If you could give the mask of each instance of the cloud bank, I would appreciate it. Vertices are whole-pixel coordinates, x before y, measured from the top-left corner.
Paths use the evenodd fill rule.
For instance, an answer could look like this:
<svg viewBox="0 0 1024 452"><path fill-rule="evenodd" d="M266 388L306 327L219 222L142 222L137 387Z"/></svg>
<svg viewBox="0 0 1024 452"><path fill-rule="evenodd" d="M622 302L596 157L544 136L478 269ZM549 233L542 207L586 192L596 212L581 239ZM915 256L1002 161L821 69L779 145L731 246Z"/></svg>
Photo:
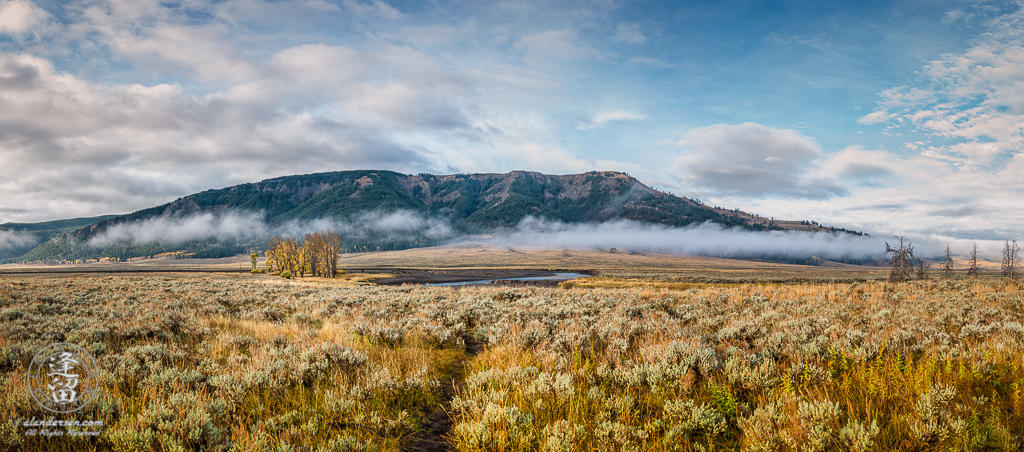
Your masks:
<svg viewBox="0 0 1024 452"><path fill-rule="evenodd" d="M498 231L483 241L497 245L542 247L560 249L621 249L740 258L806 259L812 256L829 260L860 260L884 258L885 242L894 243L895 238L789 231L751 231L740 228L727 228L711 222L682 228L620 220L598 223L570 224L527 216L514 228ZM234 211L223 214L205 213L180 217L166 216L116 224L87 241L88 246L102 248L121 242L137 244L169 244L215 240L224 246L245 242L262 248L262 242L274 235L301 238L307 233L324 230L333 230L342 234L345 243L420 242L434 244L457 243L468 239L455 230L447 218L401 210L365 212L347 220L326 219L294 220L279 225L268 225L259 212ZM942 255L947 244L955 255L967 255L976 243L981 257L999 259L1003 241L985 240L974 241L934 235L915 235L906 238L914 245L917 256L933 259ZM0 249L22 247L36 244L35 238L28 234L0 230Z"/></svg>
<svg viewBox="0 0 1024 452"><path fill-rule="evenodd" d="M91 247L102 248L120 242L131 242L137 244L162 243L181 243L214 239L218 241L243 241L266 235L268 230L260 215L255 213L230 212L222 215L207 213L182 217L171 217L163 216L137 221L119 223L109 227L102 233L91 238L88 243Z"/></svg>
<svg viewBox="0 0 1024 452"><path fill-rule="evenodd" d="M345 236L373 239L413 240L420 238L438 240L450 237L453 233L449 222L443 218L432 217L409 211L384 212L380 211L365 212L348 221L330 219L294 220L278 225L268 225L260 212L232 211L224 214L205 213L185 216L162 216L136 221L122 222L108 228L88 241L88 245L95 248L102 248L121 242L130 242L136 244L149 244L153 243L170 244L212 240L233 244L266 239L275 235L301 238L307 233L324 230L333 230ZM0 241L4 237L0 230Z"/></svg>
<svg viewBox="0 0 1024 452"><path fill-rule="evenodd" d="M805 259L812 256L829 260L851 260L884 259L885 243L892 245L898 242L898 237L859 236L841 233L790 231L752 231L740 228L726 228L718 224L709 222L681 228L623 220L602 223L568 224L528 216L514 229L499 233L484 241L498 245L543 247L561 249L604 249L615 248L632 250L742 258L772 258ZM914 246L915 256L933 260L942 258L947 245L955 256L968 256L975 244L978 248L979 257L999 260L1004 242L999 240L970 240L938 235L914 234L905 237L908 244Z"/></svg>
<svg viewBox="0 0 1024 452"><path fill-rule="evenodd" d="M21 249L36 245L38 241L35 236L28 233L13 231L0 230L0 250Z"/></svg>
<svg viewBox="0 0 1024 452"><path fill-rule="evenodd" d="M846 190L831 180L816 174L818 162L823 156L819 145L811 139L794 130L773 128L750 122L737 125L720 124L690 129L682 139L671 143L690 149L674 161L674 168L684 180L696 187L712 190L721 194L730 194L758 198L777 196L796 198L827 199L848 194Z"/></svg>
<svg viewBox="0 0 1024 452"><path fill-rule="evenodd" d="M730 229L711 222L683 228L676 228L621 220L595 224L568 224L529 217L522 221L514 231L500 234L489 240L493 244L561 248L609 249L614 248L660 252L737 257L757 257L766 256L796 258L808 258L812 256L832 260L881 258L885 241L877 238L840 234L781 231L758 232L740 229Z"/></svg>

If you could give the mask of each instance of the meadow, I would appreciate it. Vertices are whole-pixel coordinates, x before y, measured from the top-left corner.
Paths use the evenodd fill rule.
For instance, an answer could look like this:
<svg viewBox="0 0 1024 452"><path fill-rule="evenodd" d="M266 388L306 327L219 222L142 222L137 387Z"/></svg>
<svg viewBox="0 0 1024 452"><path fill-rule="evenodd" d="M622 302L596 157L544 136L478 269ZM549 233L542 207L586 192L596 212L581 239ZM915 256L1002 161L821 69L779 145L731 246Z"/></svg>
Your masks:
<svg viewBox="0 0 1024 452"><path fill-rule="evenodd" d="M286 280L268 275L212 274L2 276L0 286L0 445L8 450L301 451L502 450L809 451L1020 450L1024 432L1024 298L1017 284L996 279L927 280L895 285L882 281L714 282L637 269L598 272L604 287L515 288L485 287L460 289L402 286L345 285L318 279ZM104 421L98 437L26 437L23 421L53 418L33 401L26 388L25 372L36 351L54 342L71 342L86 348L99 362L103 390L87 408L63 418Z"/></svg>

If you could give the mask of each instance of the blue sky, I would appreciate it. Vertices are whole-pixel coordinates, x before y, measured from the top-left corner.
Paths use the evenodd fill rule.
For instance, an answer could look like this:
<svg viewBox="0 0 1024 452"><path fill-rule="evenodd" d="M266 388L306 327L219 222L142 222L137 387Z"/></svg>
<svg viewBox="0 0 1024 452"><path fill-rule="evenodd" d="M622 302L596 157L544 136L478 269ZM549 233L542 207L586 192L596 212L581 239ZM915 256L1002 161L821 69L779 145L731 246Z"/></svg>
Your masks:
<svg viewBox="0 0 1024 452"><path fill-rule="evenodd" d="M134 211L199 191L289 174L350 169L389 169L406 173L503 172L520 169L559 174L599 170L622 170L657 188L719 205L779 218L806 219L888 235L970 240L1019 238L1024 222L1024 12L1018 2L897 1L893 2L473 2L295 1L7 1L0 2L0 186L6 195L0 206L0 221L33 221Z"/></svg>

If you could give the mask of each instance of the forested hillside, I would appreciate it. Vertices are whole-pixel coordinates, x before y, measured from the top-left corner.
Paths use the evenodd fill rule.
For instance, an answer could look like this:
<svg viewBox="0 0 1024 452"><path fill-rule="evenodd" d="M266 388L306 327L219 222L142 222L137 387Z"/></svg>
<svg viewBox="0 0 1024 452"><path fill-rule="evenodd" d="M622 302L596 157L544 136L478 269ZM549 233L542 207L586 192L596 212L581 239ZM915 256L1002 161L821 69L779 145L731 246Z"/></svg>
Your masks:
<svg viewBox="0 0 1024 452"><path fill-rule="evenodd" d="M739 215L721 212L693 200L674 196L651 189L630 176L617 172L594 172L574 175L556 176L520 171L505 174L421 175L412 176L386 171L364 171L335 172L282 177L193 194L164 205L139 211L80 231L76 235L88 235L114 224L164 215L177 216L206 212L224 212L231 210L261 211L268 223L277 224L292 220L343 219L371 210L411 210L442 216L452 220L457 228L464 231L486 230L495 227L512 227L528 215L573 223L623 218L682 227L694 222L712 221L728 225L743 225L747 223ZM751 226L760 229L769 226Z"/></svg>
<svg viewBox="0 0 1024 452"><path fill-rule="evenodd" d="M366 222L368 213L404 212L443 221L453 234L484 234L515 226L528 216L566 223L601 222L618 219L680 227L709 221L729 227L740 227L755 230L789 229L773 221L739 211L708 206L698 201L654 190L627 174L611 171L566 175L547 175L534 172L518 171L503 174L407 175L383 170L358 170L288 176L206 191L183 197L169 203L113 218L106 218L46 241L20 258L24 260L73 260L109 257L120 259L180 251L199 257L211 257L242 252L248 247L258 247L263 237L244 242L209 239L172 243L165 241L98 243L93 239L117 227L160 219L180 219L203 215L243 214L256 216L270 230L281 225L309 223L313 221ZM345 237L345 251L403 248L433 244L439 237L413 234L402 235L362 233Z"/></svg>
<svg viewBox="0 0 1024 452"><path fill-rule="evenodd" d="M59 220L36 223L8 223L0 224L0 231L6 231L33 239L23 242L26 244L20 246L15 244L5 247L0 247L0 260L21 256L39 244L47 241L63 233L74 230L118 217L118 215L106 215L104 216Z"/></svg>

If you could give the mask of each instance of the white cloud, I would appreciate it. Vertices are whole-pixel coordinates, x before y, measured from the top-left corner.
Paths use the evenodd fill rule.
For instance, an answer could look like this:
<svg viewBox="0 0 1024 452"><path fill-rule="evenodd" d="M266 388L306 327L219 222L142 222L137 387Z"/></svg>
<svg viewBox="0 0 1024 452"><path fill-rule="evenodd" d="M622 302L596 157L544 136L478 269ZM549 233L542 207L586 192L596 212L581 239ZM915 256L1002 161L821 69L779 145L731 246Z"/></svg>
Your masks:
<svg viewBox="0 0 1024 452"><path fill-rule="evenodd" d="M914 87L901 86L884 90L879 95L882 99L878 101L877 105L884 108L890 109L911 108L924 105L933 98L934 94L931 91Z"/></svg>
<svg viewBox="0 0 1024 452"><path fill-rule="evenodd" d="M855 183L872 183L881 178L887 178L894 173L893 167L897 164L890 153L874 150L868 150L858 144L846 148L836 153L829 155L821 165L823 174L828 174L836 178L843 178Z"/></svg>
<svg viewBox="0 0 1024 452"><path fill-rule="evenodd" d="M872 125L877 124L884 123L898 116L897 114L891 113L884 109L878 110L868 114L858 119L857 122L861 124Z"/></svg>
<svg viewBox="0 0 1024 452"><path fill-rule="evenodd" d="M33 56L0 54L0 113L1 187L10 197L7 207L24 207L41 219L54 215L89 215L109 212L111 204L125 210L147 207L186 193L283 174L371 167L386 167L415 172L431 167L428 151L398 144L382 130L406 124L412 129L443 127L444 110L432 110L426 106L450 93L442 89L430 95L431 87L413 86L418 95L405 98L407 111L382 111L374 120L347 114L346 105L358 104L360 95L380 95L380 90L355 91L356 97L338 98L336 104L315 94L318 89L343 79L336 77L328 84L310 84L293 91L288 83L292 69L306 77L316 77L309 66L285 66L283 74L271 74L281 66L267 71L264 80L199 97L175 85L130 85L98 86L56 71L48 61ZM412 75L393 81L392 86L415 83ZM339 67L329 66L321 70L339 73ZM367 57L358 54L351 60L356 63ZM318 108L327 110L318 116L310 112ZM69 200L76 208L68 210Z"/></svg>
<svg viewBox="0 0 1024 452"><path fill-rule="evenodd" d="M32 2L25 0L9 0L0 3L0 33L5 33L19 35L28 32L33 31L33 28L45 22L51 16L46 11L41 9Z"/></svg>
<svg viewBox="0 0 1024 452"><path fill-rule="evenodd" d="M230 33L228 25L216 21L199 25L191 24L185 16L176 14L171 9L152 1L127 2L111 1L102 1L87 5L81 12L81 21L72 27L80 34L92 36L103 45L109 47L120 57L132 63L135 68L155 74L169 74L215 82L240 80L254 75L256 68L230 40L226 39Z"/></svg>
<svg viewBox="0 0 1024 452"><path fill-rule="evenodd" d="M694 188L707 190L717 194L731 194L757 198L770 197L783 197L824 199L846 195L846 191L831 180L816 173L818 162L822 155L819 145L796 130L776 129L753 123L746 123L738 125L719 124L691 129L686 132L683 139L672 143L688 150L674 161L673 169Z"/></svg>
<svg viewBox="0 0 1024 452"><path fill-rule="evenodd" d="M904 235L914 238L915 242L926 239L943 244L957 236L962 240L954 244L954 253L965 253L973 240L997 240L1019 238L1019 226L1024 219L1024 206L1020 202L1020 193L1024 192L1024 157L1015 157L1003 169L993 172L977 166L965 166L959 161L933 158L920 151L901 155L856 145L828 155L821 160L819 174L834 180L849 188L850 196L833 198L826 200L777 198L758 201L745 196L714 196L713 203L734 206L779 218L801 219L825 219L833 225L867 231L879 236ZM928 150L932 145L923 142L910 144Z"/></svg>
<svg viewBox="0 0 1024 452"><path fill-rule="evenodd" d="M577 127L580 130L584 130L591 129L603 126L606 122L615 121L632 120L634 121L648 119L646 115L640 113L618 110L602 112L591 119L581 119Z"/></svg>
<svg viewBox="0 0 1024 452"><path fill-rule="evenodd" d="M899 128L906 124L954 143L930 147L927 151L930 155L961 159L975 165L987 165L995 161L997 156L1021 152L1024 148L1024 37L1024 8L1016 12L994 19L987 24L990 32L982 34L971 48L960 54L948 54L926 66L923 71L930 81L929 89L901 86L882 91L875 111L857 120L863 124L888 124L888 128ZM950 13L949 18L955 20L964 14L959 10Z"/></svg>

